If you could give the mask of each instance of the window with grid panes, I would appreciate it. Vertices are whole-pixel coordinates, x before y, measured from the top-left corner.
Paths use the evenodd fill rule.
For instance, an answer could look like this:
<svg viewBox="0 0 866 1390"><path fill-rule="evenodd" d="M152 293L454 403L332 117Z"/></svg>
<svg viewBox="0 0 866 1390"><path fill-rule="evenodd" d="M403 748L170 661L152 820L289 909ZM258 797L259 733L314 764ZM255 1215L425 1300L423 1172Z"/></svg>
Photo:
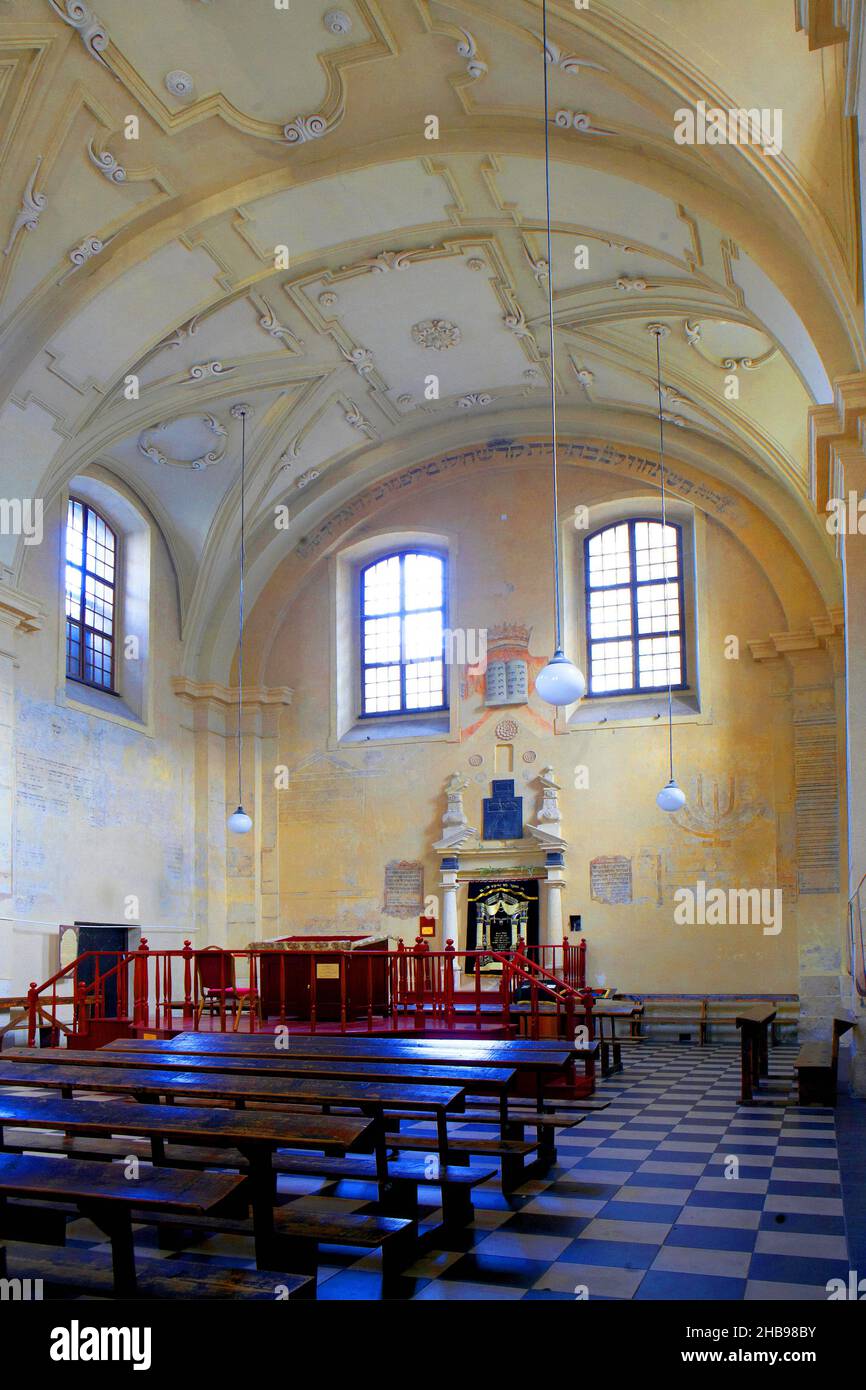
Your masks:
<svg viewBox="0 0 866 1390"><path fill-rule="evenodd" d="M361 712L364 717L446 709L444 646L445 608L445 563L442 557L432 552L406 551L389 555L364 567L360 573L361 657Z"/></svg>
<svg viewBox="0 0 866 1390"><path fill-rule="evenodd" d="M585 539L585 566L589 696L654 692L671 686L682 690L686 684L683 597L682 535L680 526L651 519L629 519L609 526Z"/></svg>
<svg viewBox="0 0 866 1390"><path fill-rule="evenodd" d="M66 673L68 677L103 690L114 691L114 629L116 589L117 540L115 534L98 512L84 502L69 498L65 539L66 601Z"/></svg>

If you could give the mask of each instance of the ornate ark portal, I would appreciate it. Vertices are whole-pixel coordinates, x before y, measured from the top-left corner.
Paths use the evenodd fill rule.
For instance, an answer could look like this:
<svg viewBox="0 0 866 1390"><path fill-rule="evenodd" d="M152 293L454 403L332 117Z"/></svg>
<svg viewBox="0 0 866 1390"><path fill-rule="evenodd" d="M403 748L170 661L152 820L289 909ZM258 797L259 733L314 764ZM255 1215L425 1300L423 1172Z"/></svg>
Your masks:
<svg viewBox="0 0 866 1390"><path fill-rule="evenodd" d="M514 950L520 938L529 945L537 945L539 933L539 902L538 879L508 880L488 880L468 882L466 950L501 952ZM477 958L479 971L483 974L501 973L501 963L492 956L482 955ZM467 973L474 973L475 963L474 959L467 961Z"/></svg>

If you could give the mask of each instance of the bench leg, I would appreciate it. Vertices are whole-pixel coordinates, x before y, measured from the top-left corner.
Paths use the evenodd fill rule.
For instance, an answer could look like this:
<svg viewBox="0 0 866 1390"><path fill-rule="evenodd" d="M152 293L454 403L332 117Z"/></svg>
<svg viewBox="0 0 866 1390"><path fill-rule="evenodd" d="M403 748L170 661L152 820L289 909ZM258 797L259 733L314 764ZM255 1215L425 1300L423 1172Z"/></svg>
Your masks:
<svg viewBox="0 0 866 1390"><path fill-rule="evenodd" d="M465 1227L474 1219L474 1209L471 1190L467 1185L443 1183L441 1188L444 1225L451 1227Z"/></svg>
<svg viewBox="0 0 866 1390"><path fill-rule="evenodd" d="M389 1179L379 1184L379 1205L383 1214L418 1220L418 1186L416 1181L408 1179Z"/></svg>
<svg viewBox="0 0 866 1390"><path fill-rule="evenodd" d="M83 1202L79 1204L82 1215L93 1221L111 1240L114 1294L121 1297L134 1297L136 1290L136 1276L131 1211L101 1202L94 1203Z"/></svg>

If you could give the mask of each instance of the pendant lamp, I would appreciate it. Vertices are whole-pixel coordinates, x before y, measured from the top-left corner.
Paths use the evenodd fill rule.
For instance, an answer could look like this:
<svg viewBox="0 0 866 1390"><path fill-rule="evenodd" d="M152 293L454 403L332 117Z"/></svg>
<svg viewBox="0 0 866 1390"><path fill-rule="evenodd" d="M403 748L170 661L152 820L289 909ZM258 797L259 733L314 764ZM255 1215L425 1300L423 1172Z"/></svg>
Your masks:
<svg viewBox="0 0 866 1390"><path fill-rule="evenodd" d="M242 761L243 649L245 546L245 436L246 420L251 408L243 402L231 407L231 416L241 419L241 517L239 563L239 616L237 717L236 734L237 755L238 807L228 818L227 823L228 830L236 834L246 834L252 829L253 821L243 807Z"/></svg>
<svg viewBox="0 0 866 1390"><path fill-rule="evenodd" d="M651 324L650 329L656 339L658 416L659 424L659 449L661 477L662 531L662 578L665 595L665 635L669 638L670 627L668 604L668 592L665 557L665 549L667 537L666 524L666 475L664 451L664 431L663 398L661 372L661 339L666 331L663 324ZM669 650L666 654L668 709L669 780L657 794L656 801L660 809L667 813L673 813L684 807L686 796L674 778L673 759L672 681Z"/></svg>
<svg viewBox="0 0 866 1390"><path fill-rule="evenodd" d="M536 677L535 688L541 698L555 707L567 706L581 699L586 691L586 681L579 669L564 653L562 639L558 502L555 342L553 310L553 263L551 247L550 139L548 63L550 59L547 36L547 0L543 0L543 52L544 76L545 156L547 267L549 326L550 407L551 411L553 540L555 615L555 654Z"/></svg>

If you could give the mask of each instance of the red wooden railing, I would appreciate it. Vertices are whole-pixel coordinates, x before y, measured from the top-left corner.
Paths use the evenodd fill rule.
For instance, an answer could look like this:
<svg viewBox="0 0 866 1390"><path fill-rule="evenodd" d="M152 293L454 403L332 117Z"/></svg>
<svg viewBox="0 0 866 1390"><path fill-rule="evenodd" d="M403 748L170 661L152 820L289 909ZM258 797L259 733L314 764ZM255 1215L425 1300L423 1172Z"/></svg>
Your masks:
<svg viewBox="0 0 866 1390"><path fill-rule="evenodd" d="M339 1032L348 1032L350 967L356 989L361 978L366 1031L399 1030L401 1019L412 1013L415 1028L424 1029L428 1022L447 1028L474 1025L478 1029L498 1015L503 1027L513 1028L515 995L522 986L528 991L529 1037L538 1037L542 1002L557 1019L556 1027L573 1036L575 1013L583 1011L592 1038L592 992L586 989L586 940L575 946L566 939L561 946L528 947L521 941L513 952L457 951L452 941L434 952L420 936L410 949L400 940L396 950L311 952L307 1007L310 1032L316 1032L323 1004L316 954L338 964ZM91 951L83 954L40 985L31 983L28 995L28 1042L35 1046L38 1027L48 1028L55 1042L61 1033L86 1037L94 1025L115 1018L106 1011L109 982L116 984L116 1017L137 1029L175 1027L178 1015L185 1031L197 1026L202 1005L218 1012L220 1029L225 1032L233 1012L226 989L235 979L258 995L261 957L267 954L277 966L279 1007L270 1021L288 1022L286 971L290 953L262 950L225 950L219 953L219 985L210 1001L203 1000L195 963L196 952L187 940L181 950L151 950L145 937L132 952ZM383 1007L374 1007L374 969L382 961L385 988ZM248 1012L251 1032L258 1026L254 1007ZM493 964L499 968L498 977L483 970ZM71 1008L71 1018L60 1018L60 1010ZM92 979L84 980L92 965ZM469 982L462 988L460 974Z"/></svg>

